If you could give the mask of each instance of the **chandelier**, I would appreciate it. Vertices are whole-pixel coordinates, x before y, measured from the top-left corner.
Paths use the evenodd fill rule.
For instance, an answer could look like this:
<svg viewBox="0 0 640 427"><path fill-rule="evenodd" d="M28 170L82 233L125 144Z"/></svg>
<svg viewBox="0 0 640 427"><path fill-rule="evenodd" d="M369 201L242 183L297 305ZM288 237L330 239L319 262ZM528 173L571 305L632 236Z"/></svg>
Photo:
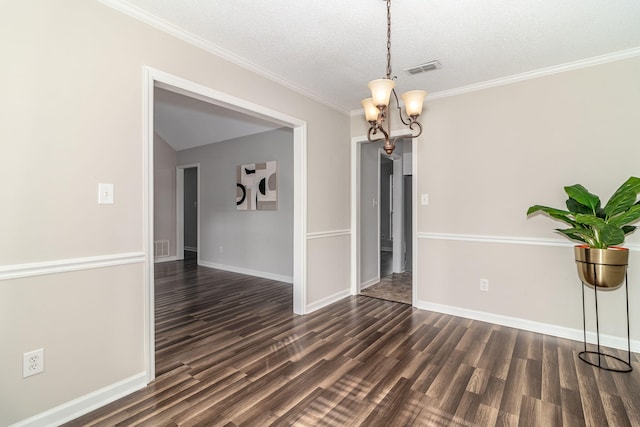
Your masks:
<svg viewBox="0 0 640 427"><path fill-rule="evenodd" d="M371 81L368 85L372 96L362 101L366 119L370 125L367 136L370 142L384 141L384 149L388 155L395 150L395 143L398 138L390 139L391 128L389 115L390 97L393 92L396 105L401 122L410 129L413 133L407 136L403 135L402 138L417 138L422 132L422 126L417 120L420 115L427 92L423 90L412 90L401 95L408 118L404 118L395 89L395 75L392 79L391 58L391 0L386 0L387 10L387 59L386 78ZM374 138L378 133L382 133L382 137Z"/></svg>

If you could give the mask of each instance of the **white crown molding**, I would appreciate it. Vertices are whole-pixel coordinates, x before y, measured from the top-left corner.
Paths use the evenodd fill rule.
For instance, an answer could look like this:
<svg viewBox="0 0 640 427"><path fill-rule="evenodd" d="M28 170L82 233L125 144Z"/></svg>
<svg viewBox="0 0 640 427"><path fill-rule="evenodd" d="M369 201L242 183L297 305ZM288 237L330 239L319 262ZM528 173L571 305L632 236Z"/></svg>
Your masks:
<svg viewBox="0 0 640 427"><path fill-rule="evenodd" d="M99 268L116 266L135 263L142 263L146 260L144 252L133 252L98 256L65 259L12 265L0 266L0 281L5 280L58 273Z"/></svg>
<svg viewBox="0 0 640 427"><path fill-rule="evenodd" d="M420 239L443 240L461 241L472 242L491 243L514 244L536 246L561 247L572 247L578 244L566 240L542 238L522 237L495 236L481 235L455 234L426 232L418 232L416 236ZM636 243L628 243L623 246L632 251L640 251L640 244Z"/></svg>
<svg viewBox="0 0 640 427"><path fill-rule="evenodd" d="M140 21L168 34L244 68L283 86L299 94L318 102L339 112L345 114L349 114L349 111L305 89L286 80L280 76L268 71L228 50L221 47L164 20L159 18L136 6L129 4L122 0L97 0L102 4Z"/></svg>
<svg viewBox="0 0 640 427"><path fill-rule="evenodd" d="M439 99L462 94L509 84L564 72L576 70L630 58L640 56L640 47L634 48L567 63L536 70L483 82L462 87L430 94L426 101Z"/></svg>
<svg viewBox="0 0 640 427"><path fill-rule="evenodd" d="M452 89L428 94L426 101L427 103L431 101L481 90L510 84L536 78L590 67L640 56L640 47L625 50L567 63L523 73L509 76ZM363 108L350 111L350 117L363 116L364 112Z"/></svg>

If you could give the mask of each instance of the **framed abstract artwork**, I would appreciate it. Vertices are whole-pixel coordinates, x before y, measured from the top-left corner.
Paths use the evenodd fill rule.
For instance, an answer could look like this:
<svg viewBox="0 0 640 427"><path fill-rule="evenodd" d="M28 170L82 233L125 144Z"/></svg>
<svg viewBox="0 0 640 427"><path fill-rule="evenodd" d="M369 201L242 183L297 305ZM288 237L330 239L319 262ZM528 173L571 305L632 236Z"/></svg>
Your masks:
<svg viewBox="0 0 640 427"><path fill-rule="evenodd" d="M277 161L268 161L270 162L257 163L237 166L236 189L236 200L237 210L277 210L278 206L277 193Z"/></svg>

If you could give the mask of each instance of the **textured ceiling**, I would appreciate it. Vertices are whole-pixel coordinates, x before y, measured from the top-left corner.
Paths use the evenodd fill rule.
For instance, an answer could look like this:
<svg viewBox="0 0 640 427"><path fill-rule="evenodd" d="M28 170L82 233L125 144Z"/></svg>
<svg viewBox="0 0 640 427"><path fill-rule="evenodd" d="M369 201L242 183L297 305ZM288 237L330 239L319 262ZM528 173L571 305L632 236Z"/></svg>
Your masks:
<svg viewBox="0 0 640 427"><path fill-rule="evenodd" d="M392 63L399 91L422 89L435 93L603 55L640 47L640 0L392 0ZM367 81L384 76L386 56L386 3L380 0L325 0L320 2L304 0L125 0L102 0L105 4L134 6L130 10L180 29L207 41L226 56L299 89L344 111L360 110L360 100L368 96ZM402 70L431 60L440 60L442 69L414 76L407 75Z"/></svg>
<svg viewBox="0 0 640 427"><path fill-rule="evenodd" d="M631 56L640 54L640 0L392 0L392 65L399 93L412 89L425 89L434 97L462 88L564 65L606 55ZM326 0L322 1L294 0L98 0L103 3L201 46L221 56L345 112L361 110L360 100L368 96L367 81L385 76L386 58L386 2L379 0ZM156 124L159 117L164 123L162 131L172 144L184 148L203 144L201 129L209 133L211 126L202 109L189 118L185 113L194 109L174 94L176 106L168 95L156 107ZM436 59L443 65L441 69L411 76L402 70ZM239 116L234 116L230 122L219 121L216 128L237 129ZM264 125L248 121L249 133ZM209 113L214 117L221 111L213 106ZM192 120L187 127L183 120Z"/></svg>

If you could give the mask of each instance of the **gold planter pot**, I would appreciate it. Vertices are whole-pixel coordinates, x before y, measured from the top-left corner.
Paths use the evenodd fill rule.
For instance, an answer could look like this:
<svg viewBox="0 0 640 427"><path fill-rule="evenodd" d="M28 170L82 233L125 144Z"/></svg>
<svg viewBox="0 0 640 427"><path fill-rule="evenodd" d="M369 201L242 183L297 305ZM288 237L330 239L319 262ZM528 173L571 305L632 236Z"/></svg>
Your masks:
<svg viewBox="0 0 640 427"><path fill-rule="evenodd" d="M610 247L607 249L599 249L591 248L586 245L579 245L574 248L575 257L580 280L588 285L611 289L615 289L619 287L625 279L628 262L629 252L628 248L614 247Z"/></svg>

